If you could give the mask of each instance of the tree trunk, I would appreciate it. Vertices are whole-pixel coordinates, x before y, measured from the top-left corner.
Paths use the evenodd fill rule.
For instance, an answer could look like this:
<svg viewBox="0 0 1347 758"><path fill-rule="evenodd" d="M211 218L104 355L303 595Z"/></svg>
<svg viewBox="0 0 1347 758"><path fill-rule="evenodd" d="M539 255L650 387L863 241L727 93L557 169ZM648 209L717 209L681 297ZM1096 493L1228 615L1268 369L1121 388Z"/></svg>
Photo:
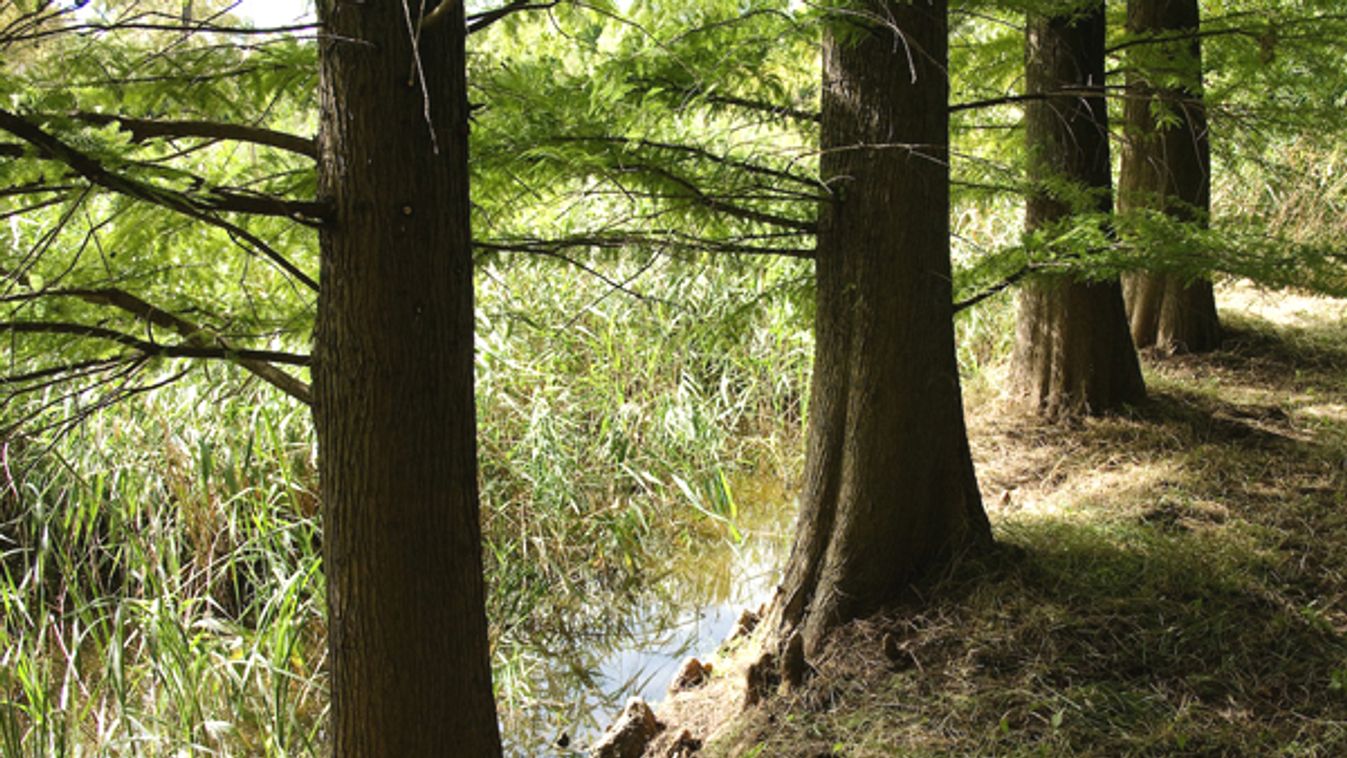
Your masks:
<svg viewBox="0 0 1347 758"><path fill-rule="evenodd" d="M1210 203L1210 146L1203 96L1198 0L1128 0L1126 25L1130 34L1176 35L1191 34L1190 38L1164 44L1150 43L1133 47L1127 78L1127 96L1124 108L1126 134L1120 172L1119 209L1156 209L1182 221L1206 224ZM1218 348L1222 337L1210 280L1188 281L1177 275L1160 272L1135 272L1123 278L1133 338L1138 347L1155 347L1165 352L1199 352ZM1152 84L1153 80L1179 81L1179 86L1162 87ZM1156 120L1156 108L1166 115L1165 124Z"/></svg>
<svg viewBox="0 0 1347 758"><path fill-rule="evenodd" d="M807 651L814 652L830 629L901 596L922 572L963 550L991 544L968 449L954 346L948 231L947 3L943 1L915 3L861 1L826 34L823 42L822 171L834 194L822 210L817 252L816 351L802 508L794 544L774 606L771 626L783 641L800 629Z"/></svg>
<svg viewBox="0 0 1347 758"><path fill-rule="evenodd" d="M401 2L323 0L319 5L324 32L321 40L321 196L335 207L335 221L321 230L322 283L315 340L314 413L319 443L331 661L331 743L335 756L501 755L490 677L477 493L473 380L473 286L468 213L467 112L462 4L419 36L419 67Z"/></svg>
<svg viewBox="0 0 1347 758"><path fill-rule="evenodd" d="M1028 103L1025 118L1030 180L1037 188L1027 201L1025 230L1030 233L1072 217L1079 209L1108 213L1112 206L1107 111L1102 88L1104 81L1104 6L1100 1L1084 13L1056 17L1030 16L1026 49L1026 91L1031 94L1076 91ZM1021 290L1016 345L1012 361L1012 391L1046 417L1105 412L1142 399L1146 393L1136 352L1129 335L1121 288L1117 281L1080 282L1064 274L1031 279ZM1064 183L1083 190L1089 207L1081 209L1080 202L1055 187Z"/></svg>

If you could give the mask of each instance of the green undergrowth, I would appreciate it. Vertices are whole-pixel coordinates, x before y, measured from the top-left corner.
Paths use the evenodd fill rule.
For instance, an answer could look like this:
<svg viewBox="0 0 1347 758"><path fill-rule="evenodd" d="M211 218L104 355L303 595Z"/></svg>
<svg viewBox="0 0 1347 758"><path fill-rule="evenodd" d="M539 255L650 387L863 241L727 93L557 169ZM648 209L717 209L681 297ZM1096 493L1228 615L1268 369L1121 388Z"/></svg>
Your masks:
<svg viewBox="0 0 1347 758"><path fill-rule="evenodd" d="M323 585L316 458L308 410L230 370L197 367L177 384L88 416L82 423L8 442L0 483L0 753L7 756L220 754L269 755L321 753L327 704ZM532 733L541 712L566 710L593 690L605 639L619 639L682 553L733 549L745 526L734 484L748 474L776 479L797 468L811 348L807 268L795 262L738 267L657 257L643 262L585 261L608 281L555 261L488 261L479 267L477 359L480 469L493 656L502 721L513 753L531 754L546 735ZM98 398L90 393L59 403L39 422L79 416Z"/></svg>
<svg viewBox="0 0 1347 758"><path fill-rule="evenodd" d="M972 440L999 547L922 586L919 601L845 628L815 662L819 674L799 692L746 712L710 754L758 756L1027 755L1340 755L1347 751L1347 330L1340 301L1317 301L1299 320L1278 324L1254 315L1228 312L1229 337L1219 353L1148 361L1151 400L1121 415L1064 426L1045 426L1001 411L992 399L969 408Z"/></svg>
<svg viewBox="0 0 1347 758"><path fill-rule="evenodd" d="M496 681L507 748L526 755L578 721L608 717L626 693L608 691L611 702L590 702L604 690L597 673L604 657L662 609L672 614L701 600L667 596L679 588L665 580L683 555L709 550L729 551L746 535L734 483L755 471L776 479L797 468L812 346L805 267L793 262L737 268L710 261L681 262L659 257L644 261L589 261L611 281L622 283L629 293L615 292L604 282L547 262L511 261L508 268L487 264L479 275L478 383L480 456Z"/></svg>

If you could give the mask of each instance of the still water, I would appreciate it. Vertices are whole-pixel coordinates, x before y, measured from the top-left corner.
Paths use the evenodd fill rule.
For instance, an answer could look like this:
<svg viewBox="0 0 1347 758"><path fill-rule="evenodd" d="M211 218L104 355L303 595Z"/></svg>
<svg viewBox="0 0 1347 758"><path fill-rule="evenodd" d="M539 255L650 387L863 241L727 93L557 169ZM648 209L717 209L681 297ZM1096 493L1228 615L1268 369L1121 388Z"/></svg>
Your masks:
<svg viewBox="0 0 1347 758"><path fill-rule="evenodd" d="M734 480L733 489L739 508L735 523L743 541L715 538L671 558L652 585L620 600L600 595L609 606L601 621L540 646L529 678L535 695L531 703L501 714L507 755L567 758L584 755L584 748L600 735L628 697L640 696L653 703L662 699L680 664L689 656L706 657L722 643L745 608L755 608L770 598L788 546L788 530L797 507L780 482L771 479L747 477Z"/></svg>

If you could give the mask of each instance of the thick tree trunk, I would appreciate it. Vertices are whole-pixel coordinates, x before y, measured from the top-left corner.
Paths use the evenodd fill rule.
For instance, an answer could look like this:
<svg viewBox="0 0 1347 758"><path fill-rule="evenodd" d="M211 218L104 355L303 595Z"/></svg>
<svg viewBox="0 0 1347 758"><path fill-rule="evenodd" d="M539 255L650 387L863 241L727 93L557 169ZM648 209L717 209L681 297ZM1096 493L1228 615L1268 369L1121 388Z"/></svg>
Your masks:
<svg viewBox="0 0 1347 758"><path fill-rule="evenodd" d="M336 208L335 221L321 231L322 281L315 349L314 413L319 442L331 661L331 740L335 756L501 755L490 677L477 494L473 381L473 286L468 214L467 117L462 6L419 36L419 67L401 2L325 0L319 4L324 33L320 42L322 83L320 193Z"/></svg>
<svg viewBox="0 0 1347 758"><path fill-rule="evenodd" d="M1029 233L1070 218L1079 209L1066 194L1050 187L1065 182L1088 193L1093 209L1106 213L1112 208L1107 111L1102 88L1104 81L1104 5L1100 1L1085 13L1054 17L1032 16L1029 21L1026 50L1026 92L1033 93L1071 92L1027 104L1025 122L1031 181L1039 188L1027 201L1026 229ZM1121 288L1117 281L1082 282L1062 275L1032 279L1021 290L1016 345L1012 361L1012 391L1046 417L1105 412L1144 398L1145 389L1136 352L1129 335Z"/></svg>
<svg viewBox="0 0 1347 758"><path fill-rule="evenodd" d="M1163 353L1203 352L1217 349L1222 343L1222 331L1217 314L1213 286L1209 280L1201 279L1190 281L1176 274L1137 272L1124 275L1123 282L1133 337L1139 347L1156 349Z"/></svg>
<svg viewBox="0 0 1347 758"><path fill-rule="evenodd" d="M1150 43L1134 47L1128 74L1124 115L1126 127L1119 186L1119 209L1154 209L1186 222L1206 223L1210 204L1210 146L1203 96L1198 0L1128 0L1128 33L1168 36L1192 33L1190 38L1168 43ZM1155 347L1165 352L1200 352L1220 347L1221 333L1211 282L1204 280L1189 281L1165 272L1135 272L1123 278L1133 338L1138 347ZM1180 81L1180 86L1160 87L1151 83L1158 80ZM1157 107L1167 116L1163 125L1156 120Z"/></svg>
<svg viewBox="0 0 1347 758"><path fill-rule="evenodd" d="M835 195L823 210L817 250L816 351L802 508L794 545L770 620L783 641L798 629L812 653L831 628L900 597L923 571L965 549L989 545L991 538L969 455L954 347L948 233L947 6L941 2L858 2L823 42L822 171Z"/></svg>

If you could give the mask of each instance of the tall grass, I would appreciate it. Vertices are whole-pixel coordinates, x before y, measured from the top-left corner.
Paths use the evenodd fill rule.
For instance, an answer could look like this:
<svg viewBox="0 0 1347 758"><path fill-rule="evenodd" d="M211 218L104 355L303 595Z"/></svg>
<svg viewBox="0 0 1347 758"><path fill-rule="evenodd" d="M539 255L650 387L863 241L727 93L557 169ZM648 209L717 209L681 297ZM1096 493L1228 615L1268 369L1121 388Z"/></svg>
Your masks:
<svg viewBox="0 0 1347 758"><path fill-rule="evenodd" d="M11 441L6 460L13 479L0 500L0 753L7 755L129 754L280 755L320 753L327 704L316 458L308 411L233 373L196 371L169 390L137 398L91 418L68 434ZM556 262L496 261L480 267L478 310L478 413L491 632L501 717L515 749L527 752L529 720L561 695L541 688L563 658L581 661L565 675L580 689L597 674L579 651L626 630L675 555L692 544L736 540L738 525L728 482L735 473L762 468L780 477L797 467L811 350L807 266L790 262L745 266L657 259L643 262L588 261L645 298L615 292L604 282ZM75 413L75 400L57 412Z"/></svg>
<svg viewBox="0 0 1347 758"><path fill-rule="evenodd" d="M322 671L322 579L312 483L313 461L306 412L252 391L236 394L195 381L94 417L54 444L31 441L10 463L16 478L3 504L1 596L4 609L0 671L0 740L6 755L165 754L176 752L274 754L305 752L316 747L326 701Z"/></svg>

